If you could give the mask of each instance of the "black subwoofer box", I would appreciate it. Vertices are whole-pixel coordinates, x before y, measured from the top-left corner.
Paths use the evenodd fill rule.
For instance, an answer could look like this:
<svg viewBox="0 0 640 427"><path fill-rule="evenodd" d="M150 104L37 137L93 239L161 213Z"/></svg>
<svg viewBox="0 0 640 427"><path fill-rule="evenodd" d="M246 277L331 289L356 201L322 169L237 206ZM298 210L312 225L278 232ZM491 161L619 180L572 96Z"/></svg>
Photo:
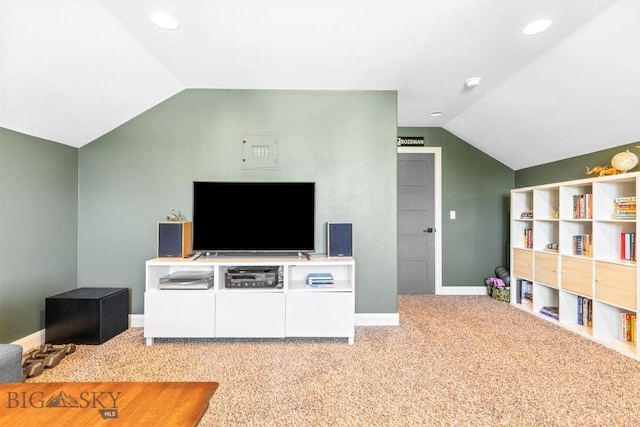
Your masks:
<svg viewBox="0 0 640 427"><path fill-rule="evenodd" d="M45 342L51 344L65 344L69 343L82 344L101 344L127 329L130 303L129 292L128 288L78 288L51 297L47 297L45 303Z"/></svg>

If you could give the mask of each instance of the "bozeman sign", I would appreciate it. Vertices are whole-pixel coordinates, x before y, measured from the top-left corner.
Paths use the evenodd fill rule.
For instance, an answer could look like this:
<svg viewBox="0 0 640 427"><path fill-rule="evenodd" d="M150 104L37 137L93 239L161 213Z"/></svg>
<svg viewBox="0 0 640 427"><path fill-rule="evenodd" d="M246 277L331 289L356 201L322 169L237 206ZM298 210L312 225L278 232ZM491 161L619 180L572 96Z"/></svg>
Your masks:
<svg viewBox="0 0 640 427"><path fill-rule="evenodd" d="M398 137L397 140L397 146L424 146L424 137Z"/></svg>

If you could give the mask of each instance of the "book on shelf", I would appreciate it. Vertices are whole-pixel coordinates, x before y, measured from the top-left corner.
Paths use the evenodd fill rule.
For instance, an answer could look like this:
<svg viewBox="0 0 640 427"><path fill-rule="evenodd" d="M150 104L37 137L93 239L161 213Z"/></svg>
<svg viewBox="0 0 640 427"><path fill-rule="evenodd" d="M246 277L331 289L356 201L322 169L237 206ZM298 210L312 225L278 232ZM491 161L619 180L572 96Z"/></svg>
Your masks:
<svg viewBox="0 0 640 427"><path fill-rule="evenodd" d="M334 287L335 285L334 279L331 273L308 273L306 281L306 287Z"/></svg>
<svg viewBox="0 0 640 427"><path fill-rule="evenodd" d="M621 197L616 197L614 200L615 203L626 203L631 202L635 203L636 201L636 196L623 196Z"/></svg>
<svg viewBox="0 0 640 427"><path fill-rule="evenodd" d="M544 315L553 319L558 320L559 318L559 308L556 306L544 306L540 309L539 313Z"/></svg>
<svg viewBox="0 0 640 427"><path fill-rule="evenodd" d="M533 229L529 228L525 228L524 230L523 243L524 248L531 249L533 248Z"/></svg>
<svg viewBox="0 0 640 427"><path fill-rule="evenodd" d="M614 199L614 212L612 215L613 219L636 219L636 196L628 196L626 197L618 197Z"/></svg>
<svg viewBox="0 0 640 427"><path fill-rule="evenodd" d="M635 232L620 232L620 259L627 261L636 261L635 238Z"/></svg>
<svg viewBox="0 0 640 427"><path fill-rule="evenodd" d="M532 282L524 279L519 279L517 282L517 287L516 302L520 304L532 303L533 284Z"/></svg>
<svg viewBox="0 0 640 427"><path fill-rule="evenodd" d="M632 342L636 342L636 313L621 312L619 315L619 339L623 341Z"/></svg>
<svg viewBox="0 0 640 427"><path fill-rule="evenodd" d="M592 256L592 240L590 234L584 234L580 235L575 235L572 237L573 251L574 255L588 256L588 257Z"/></svg>
<svg viewBox="0 0 640 427"><path fill-rule="evenodd" d="M583 326L592 327L592 311L593 313L592 305L593 307L592 299L580 296L577 296L577 323Z"/></svg>
<svg viewBox="0 0 640 427"><path fill-rule="evenodd" d="M592 199L593 199L592 194L583 194L579 195L573 195L573 219L592 219L593 204Z"/></svg>

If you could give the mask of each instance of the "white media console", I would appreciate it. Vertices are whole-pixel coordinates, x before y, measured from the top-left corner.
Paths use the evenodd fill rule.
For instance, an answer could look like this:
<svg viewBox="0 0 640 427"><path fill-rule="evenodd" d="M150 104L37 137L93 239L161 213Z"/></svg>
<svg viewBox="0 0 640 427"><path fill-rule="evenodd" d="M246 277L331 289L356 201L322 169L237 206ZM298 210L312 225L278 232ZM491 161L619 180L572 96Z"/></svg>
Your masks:
<svg viewBox="0 0 640 427"><path fill-rule="evenodd" d="M146 261L144 308L144 335L147 345L152 345L155 338L275 338L298 337L345 337L351 345L354 341L355 293L355 262L353 258L328 258L324 256L312 256L308 259L294 256L260 257L243 257L221 256L209 258L157 258ZM279 266L282 272L282 288L225 288L225 274L229 268L244 266ZM159 289L160 278L176 272L197 272L210 271L214 277L214 285L208 289ZM333 287L308 288L305 281L310 273L330 273L336 282Z"/></svg>

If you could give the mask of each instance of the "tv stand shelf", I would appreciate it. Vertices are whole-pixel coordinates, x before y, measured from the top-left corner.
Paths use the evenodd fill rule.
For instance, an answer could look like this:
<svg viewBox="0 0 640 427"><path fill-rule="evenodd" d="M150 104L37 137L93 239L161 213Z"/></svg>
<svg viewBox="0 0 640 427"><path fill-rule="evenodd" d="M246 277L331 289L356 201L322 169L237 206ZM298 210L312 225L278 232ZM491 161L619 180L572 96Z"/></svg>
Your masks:
<svg viewBox="0 0 640 427"><path fill-rule="evenodd" d="M145 296L144 335L147 345L152 345L155 338L276 338L299 337L344 337L351 345L354 341L355 285L355 262L353 258L334 259L316 255L308 258L293 256L240 256L173 258L157 258L146 261L145 270ZM225 274L229 268L245 266L280 266L281 286L266 288L225 288ZM212 288L207 289L159 289L160 278L179 271L190 272L210 271L214 276ZM305 284L308 273L331 273L336 284L332 287L307 288Z"/></svg>

